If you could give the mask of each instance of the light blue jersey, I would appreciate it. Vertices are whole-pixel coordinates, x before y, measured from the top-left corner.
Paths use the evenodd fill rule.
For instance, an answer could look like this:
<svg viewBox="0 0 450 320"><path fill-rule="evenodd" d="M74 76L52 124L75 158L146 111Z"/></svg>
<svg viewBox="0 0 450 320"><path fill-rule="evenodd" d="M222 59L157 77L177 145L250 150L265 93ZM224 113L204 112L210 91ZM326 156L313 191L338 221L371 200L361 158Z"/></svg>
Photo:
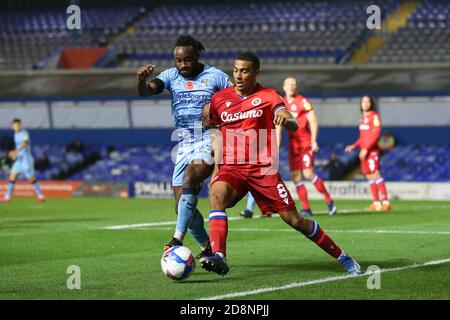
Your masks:
<svg viewBox="0 0 450 320"><path fill-rule="evenodd" d="M14 138L16 150L19 150L19 147L26 141L28 141L28 145L17 153L17 157L11 169L12 173L18 173L23 175L27 178L35 177L34 164L34 160L31 151L31 142L29 134L26 130L22 129L22 130L14 134Z"/></svg>
<svg viewBox="0 0 450 320"><path fill-rule="evenodd" d="M184 78L175 67L164 71L156 78L163 81L165 88L170 92L172 100L172 115L175 126L179 130L178 134L181 141L179 145L172 181L172 186L181 186L183 183L183 175L186 168L189 163L194 160L201 160L212 165L213 161L211 154L212 150L210 134L201 126L201 117L203 108L210 100L215 93L231 85L228 75L216 68L208 65L204 65L204 70L194 78L190 79Z"/></svg>
<svg viewBox="0 0 450 320"><path fill-rule="evenodd" d="M27 130L22 129L22 130L17 133L14 134L14 138L16 150L19 150L19 147L26 141L28 141L28 145L17 153L17 158L23 159L26 158L30 159L32 158L31 147L31 143L29 134Z"/></svg>
<svg viewBox="0 0 450 320"><path fill-rule="evenodd" d="M163 81L165 88L170 92L172 100L171 104L173 121L177 129L187 129L192 136L195 124L201 122L201 116L203 107L209 102L214 93L226 88L230 85L230 80L227 74L216 68L205 64L202 72L194 78L190 79L184 78L175 67L163 71L157 78Z"/></svg>

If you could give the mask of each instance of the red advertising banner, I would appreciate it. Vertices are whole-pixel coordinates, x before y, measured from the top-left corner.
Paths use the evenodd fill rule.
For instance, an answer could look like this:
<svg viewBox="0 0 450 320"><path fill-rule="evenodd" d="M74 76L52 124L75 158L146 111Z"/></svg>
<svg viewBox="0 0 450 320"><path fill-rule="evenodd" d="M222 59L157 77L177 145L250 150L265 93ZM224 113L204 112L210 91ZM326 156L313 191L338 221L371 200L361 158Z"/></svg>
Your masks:
<svg viewBox="0 0 450 320"><path fill-rule="evenodd" d="M63 48L60 58L59 68L64 69L88 69L92 67L99 58L105 54L109 50L106 48Z"/></svg>
<svg viewBox="0 0 450 320"><path fill-rule="evenodd" d="M82 181L39 181L42 191L47 198L63 198L72 197L82 184ZM14 190L13 197L35 197L34 189L31 183L24 181L17 181ZM0 181L0 195L5 195L7 187L9 183L8 181Z"/></svg>

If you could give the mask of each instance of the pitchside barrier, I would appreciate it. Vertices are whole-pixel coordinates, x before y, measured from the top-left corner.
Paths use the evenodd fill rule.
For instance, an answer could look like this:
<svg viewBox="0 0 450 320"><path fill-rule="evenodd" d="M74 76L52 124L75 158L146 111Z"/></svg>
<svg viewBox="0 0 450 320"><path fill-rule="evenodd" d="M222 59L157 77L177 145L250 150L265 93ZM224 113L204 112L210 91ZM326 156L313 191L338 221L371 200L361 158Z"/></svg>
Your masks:
<svg viewBox="0 0 450 320"><path fill-rule="evenodd" d="M450 182L386 182L388 193L391 199L412 200L446 200L450 201ZM369 186L367 182L339 181L325 182L328 190L334 199L350 200L365 199L369 200L372 199ZM308 195L310 199L323 199L323 196L315 189L313 185L307 183ZM286 183L294 199L298 199L294 184L290 181Z"/></svg>
<svg viewBox="0 0 450 320"><path fill-rule="evenodd" d="M105 197L136 198L172 198L173 195L170 181L162 182L146 182L138 181L126 183L111 183L72 181L40 181L42 190L47 198L88 197L100 196ZM446 200L450 201L450 182L387 182L387 188L391 199L410 200ZM332 197L337 200L368 200L372 199L369 187L367 182L341 181L329 181L325 183ZM21 181L16 184L14 195L16 197L34 197L34 190L32 185L26 182ZM312 184L307 183L308 195L310 199L323 199L323 196L316 190ZM285 183L294 199L298 199L294 184L291 180ZM200 197L207 198L210 184L206 182L200 192ZM6 192L8 181L0 181L0 196Z"/></svg>

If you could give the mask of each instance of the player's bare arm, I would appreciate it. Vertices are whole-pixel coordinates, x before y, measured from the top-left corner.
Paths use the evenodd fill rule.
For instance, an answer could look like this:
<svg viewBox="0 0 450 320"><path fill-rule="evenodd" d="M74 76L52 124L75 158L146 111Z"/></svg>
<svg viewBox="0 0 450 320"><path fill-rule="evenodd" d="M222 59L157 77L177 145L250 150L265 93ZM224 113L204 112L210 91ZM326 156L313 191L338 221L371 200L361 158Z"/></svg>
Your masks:
<svg viewBox="0 0 450 320"><path fill-rule="evenodd" d="M155 79L148 81L148 77L152 74L156 66L153 64L148 64L138 69L137 74L137 91L140 96L144 97L153 95L161 93L164 89L164 85L162 81L158 79Z"/></svg>
<svg viewBox="0 0 450 320"><path fill-rule="evenodd" d="M277 125L276 128L276 138L278 149L280 149L282 141L282 131L283 127Z"/></svg>
<svg viewBox="0 0 450 320"><path fill-rule="evenodd" d="M221 159L222 154L221 153L222 142L221 137L221 133L220 131L216 129L212 129L212 135L211 133L213 155L214 161L214 165L213 170L211 174L210 185L211 186L213 179L216 175L218 171L218 164Z"/></svg>
<svg viewBox="0 0 450 320"><path fill-rule="evenodd" d="M295 131L298 129L298 125L297 121L291 113L285 108L283 108L276 113L274 121L274 124L282 127L289 131Z"/></svg>
<svg viewBox="0 0 450 320"><path fill-rule="evenodd" d="M348 153L353 151L356 147L353 145L349 145L345 147L345 152L346 152Z"/></svg>
<svg viewBox="0 0 450 320"><path fill-rule="evenodd" d="M361 159L365 159L367 157L368 151L367 149L361 149L359 154L359 158Z"/></svg>
<svg viewBox="0 0 450 320"><path fill-rule="evenodd" d="M308 122L311 134L311 143L312 151L316 153L317 152L319 151L319 147L317 143L317 140L319 128L319 124L314 110L311 110L305 114Z"/></svg>

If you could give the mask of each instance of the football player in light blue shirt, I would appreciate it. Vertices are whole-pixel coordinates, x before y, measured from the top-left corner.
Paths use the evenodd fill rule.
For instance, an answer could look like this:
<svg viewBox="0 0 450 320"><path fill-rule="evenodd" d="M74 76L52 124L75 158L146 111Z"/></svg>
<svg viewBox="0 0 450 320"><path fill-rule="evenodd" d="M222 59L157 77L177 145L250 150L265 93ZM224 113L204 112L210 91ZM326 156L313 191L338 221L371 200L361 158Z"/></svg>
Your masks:
<svg viewBox="0 0 450 320"><path fill-rule="evenodd" d="M10 182L3 200L5 202L9 201L12 197L13 192L16 180L19 175L22 175L30 181L34 188L38 201L44 201L44 197L39 184L35 177L34 164L34 160L31 151L31 143L28 131L23 128L20 119L14 119L12 123L12 128L14 131L14 140L16 149L11 153L14 161L10 175Z"/></svg>
<svg viewBox="0 0 450 320"><path fill-rule="evenodd" d="M173 100L171 104L173 120L178 132L178 136L180 141L172 180L172 184L178 215L176 228L173 238L164 248L166 250L171 247L183 244L184 236L188 230L202 248L201 256L212 254L209 241L209 237L205 229L203 217L197 208L198 194L202 182L209 177L213 169L213 163L211 137L209 133L202 125L201 119L203 107L208 104L213 94L231 85L228 75L216 68L199 62L200 53L205 50L201 42L190 36L180 36L176 41L174 48L175 67L163 71L155 78L149 81L146 79L154 72L155 64L149 64L140 68L137 72L137 89L140 96L148 96L159 94L167 88Z"/></svg>

